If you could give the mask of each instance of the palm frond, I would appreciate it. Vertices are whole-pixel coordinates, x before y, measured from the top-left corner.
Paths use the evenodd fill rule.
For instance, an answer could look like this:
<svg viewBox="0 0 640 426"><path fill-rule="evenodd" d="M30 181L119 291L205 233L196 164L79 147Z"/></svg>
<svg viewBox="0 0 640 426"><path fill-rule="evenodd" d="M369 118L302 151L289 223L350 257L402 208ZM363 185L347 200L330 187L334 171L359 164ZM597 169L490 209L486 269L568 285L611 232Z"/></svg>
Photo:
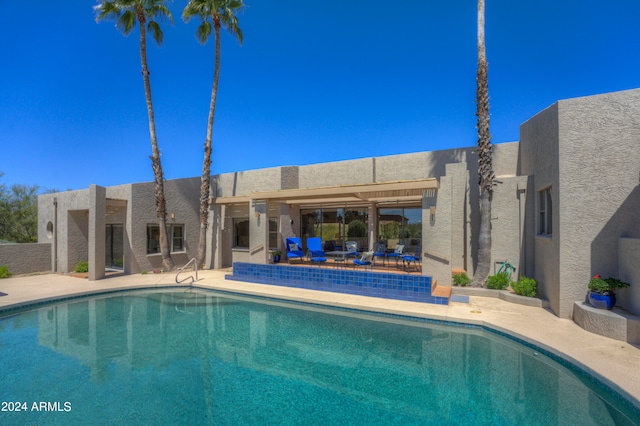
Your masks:
<svg viewBox="0 0 640 426"><path fill-rule="evenodd" d="M208 21L202 21L201 25L197 28L196 35L197 40L202 44L205 44L212 31L212 26L210 22Z"/></svg>
<svg viewBox="0 0 640 426"><path fill-rule="evenodd" d="M106 19L116 19L121 15L121 10L115 2L109 1L105 1L94 6L94 11L96 14L96 22Z"/></svg>
<svg viewBox="0 0 640 426"><path fill-rule="evenodd" d="M191 0L186 6L183 11L182 16L184 21L187 22L194 16L199 16L203 19L206 19L208 12L208 8L205 1L204 3L202 0Z"/></svg>
<svg viewBox="0 0 640 426"><path fill-rule="evenodd" d="M165 4L158 3L149 8L145 8L145 15L149 17L150 19L155 21L160 20L167 20L173 25L174 22L172 14ZM165 0L159 0L164 1Z"/></svg>
<svg viewBox="0 0 640 426"><path fill-rule="evenodd" d="M119 16L116 22L116 28L124 34L125 36L129 34L137 24L137 20L135 12L132 10L127 10Z"/></svg>
<svg viewBox="0 0 640 426"><path fill-rule="evenodd" d="M147 28L148 30L152 35L155 41L158 45L161 45L163 41L163 33L161 29L159 24L155 21L151 20L148 23Z"/></svg>

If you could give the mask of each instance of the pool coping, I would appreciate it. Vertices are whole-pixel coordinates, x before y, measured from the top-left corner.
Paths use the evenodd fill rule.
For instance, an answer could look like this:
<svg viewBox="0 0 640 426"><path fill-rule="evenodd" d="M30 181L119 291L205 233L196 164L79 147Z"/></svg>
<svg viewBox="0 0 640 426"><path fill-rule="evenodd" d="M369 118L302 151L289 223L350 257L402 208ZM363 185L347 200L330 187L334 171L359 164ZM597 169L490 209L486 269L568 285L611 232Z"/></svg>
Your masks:
<svg viewBox="0 0 640 426"><path fill-rule="evenodd" d="M618 394L636 410L640 410L640 347L590 333L582 329L569 319L561 319L545 309L514 304L495 298L471 296L469 303L459 303L453 302L448 305L438 305L311 290L225 280L224 275L230 271L209 270L198 272L201 278L193 287L251 296L264 297L307 304L431 320L464 325L469 324L503 334L508 337L537 348L569 363L601 382L604 387ZM14 296L11 302L6 296L0 298L0 313L28 308L55 301L117 291L169 288L189 288L190 284L176 284L172 274L125 275L92 282L85 279L53 274L39 276L21 277L0 280L0 291ZM48 280L54 281L53 285L48 285Z"/></svg>

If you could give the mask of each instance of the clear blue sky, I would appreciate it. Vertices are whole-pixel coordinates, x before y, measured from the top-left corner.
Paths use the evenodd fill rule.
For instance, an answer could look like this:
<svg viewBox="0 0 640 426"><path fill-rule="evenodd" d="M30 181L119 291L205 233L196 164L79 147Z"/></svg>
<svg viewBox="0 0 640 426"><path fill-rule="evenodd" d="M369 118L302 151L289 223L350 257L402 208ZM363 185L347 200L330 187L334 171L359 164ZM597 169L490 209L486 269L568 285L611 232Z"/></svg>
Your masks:
<svg viewBox="0 0 640 426"><path fill-rule="evenodd" d="M229 34L223 32L221 73L213 141L213 174L284 165L295 165L475 145L476 0L411 0L399 3L376 0L337 1L247 0L247 8L238 18L246 40L241 47ZM152 180L148 126L140 66L138 31L125 38L110 22L95 23L92 1L30 2L28 8L19 0L0 0L0 171L4 172L0 184L20 183L61 190L86 188L93 183L104 186ZM493 143L519 140L519 124L557 100L640 87L640 2L636 0L542 0L534 1L487 0L486 23ZM170 2L176 25L163 25L165 40L161 48L150 42L148 54L159 144L166 179L200 176L213 68L214 39L202 47L195 39L196 20L187 25L179 18L186 0Z"/></svg>

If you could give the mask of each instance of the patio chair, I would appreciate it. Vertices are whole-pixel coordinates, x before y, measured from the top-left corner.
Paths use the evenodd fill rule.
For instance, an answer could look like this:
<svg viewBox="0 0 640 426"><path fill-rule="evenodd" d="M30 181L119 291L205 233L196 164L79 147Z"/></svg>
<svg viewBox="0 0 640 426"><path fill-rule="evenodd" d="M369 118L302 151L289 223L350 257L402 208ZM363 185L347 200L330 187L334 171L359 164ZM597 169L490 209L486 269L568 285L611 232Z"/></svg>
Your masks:
<svg viewBox="0 0 640 426"><path fill-rule="evenodd" d="M405 245L403 244L397 244L395 249L393 253L388 253L387 256L389 258L395 258L396 262L396 267L398 266L398 262L399 260L404 254Z"/></svg>
<svg viewBox="0 0 640 426"><path fill-rule="evenodd" d="M386 250L388 245L384 242L376 242L378 243L374 243L374 250L373 259L375 265L375 259L378 257L382 257L383 261L383 267L385 264L387 255Z"/></svg>
<svg viewBox="0 0 640 426"><path fill-rule="evenodd" d="M419 266L421 259L422 246L420 245L416 247L416 251L412 254L402 256L403 261L403 265L404 267L406 261L406 266L407 272L410 272L412 262L415 266Z"/></svg>
<svg viewBox="0 0 640 426"><path fill-rule="evenodd" d="M303 263L305 255L301 248L301 242L300 238L296 237L290 237L286 239L286 243L287 257L290 264L292 259L298 259Z"/></svg>
<svg viewBox="0 0 640 426"><path fill-rule="evenodd" d="M357 257L359 253L359 249L358 244L356 241L346 241L345 244L347 253L345 257Z"/></svg>
<svg viewBox="0 0 640 426"><path fill-rule="evenodd" d="M325 252L322 249L322 242L321 238L317 237L311 237L307 238L307 242L308 256L312 262L316 263L319 267L321 263L325 263L327 261Z"/></svg>
<svg viewBox="0 0 640 426"><path fill-rule="evenodd" d="M360 266L372 268L373 264L372 261L374 254L373 250L368 252L364 252L361 257L362 258L353 260L354 266L354 268Z"/></svg>

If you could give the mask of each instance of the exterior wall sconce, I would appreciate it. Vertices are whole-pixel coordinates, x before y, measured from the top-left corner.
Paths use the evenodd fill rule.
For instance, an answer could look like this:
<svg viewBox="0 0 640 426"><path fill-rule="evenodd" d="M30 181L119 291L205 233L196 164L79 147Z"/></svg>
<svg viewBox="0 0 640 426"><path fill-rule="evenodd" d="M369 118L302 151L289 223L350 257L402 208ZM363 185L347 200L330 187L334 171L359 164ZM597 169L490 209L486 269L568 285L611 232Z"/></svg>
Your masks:
<svg viewBox="0 0 640 426"><path fill-rule="evenodd" d="M175 215L176 214L172 213L170 215L171 220L175 220Z"/></svg>

